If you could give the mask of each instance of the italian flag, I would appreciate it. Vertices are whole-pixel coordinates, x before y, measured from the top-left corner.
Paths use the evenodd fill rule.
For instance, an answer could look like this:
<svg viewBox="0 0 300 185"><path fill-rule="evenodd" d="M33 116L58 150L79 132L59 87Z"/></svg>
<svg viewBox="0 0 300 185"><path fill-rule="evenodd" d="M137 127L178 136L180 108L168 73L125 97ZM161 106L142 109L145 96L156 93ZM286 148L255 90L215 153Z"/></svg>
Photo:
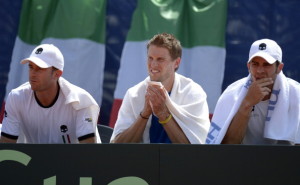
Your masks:
<svg viewBox="0 0 300 185"><path fill-rule="evenodd" d="M192 79L201 85L207 94L207 99L211 114L215 107L217 101L221 93L225 66L225 33L227 9L227 0L210 0L206 1L186 0L172 0L166 1L154 0L150 1L146 0L139 0L133 16L131 25L122 54L116 89L114 94L115 100L113 106L110 122L110 126L113 127L117 117L117 113L127 89L138 83L148 76L146 64L147 60L147 54L146 45L148 40L152 38L155 34L166 32L175 35L181 42L183 49L182 61L177 72Z"/></svg>
<svg viewBox="0 0 300 185"><path fill-rule="evenodd" d="M18 35L16 39L11 63L8 81L6 88L6 96L11 90L28 81L28 66L20 64L21 60L28 57L36 46L44 43L53 44L60 49L64 57L65 65L63 73L63 77L72 83L88 91L95 99L100 106L101 104L105 54L105 24L106 4L106 0L80 0L76 1L72 0L23 0L22 10L21 12Z"/></svg>

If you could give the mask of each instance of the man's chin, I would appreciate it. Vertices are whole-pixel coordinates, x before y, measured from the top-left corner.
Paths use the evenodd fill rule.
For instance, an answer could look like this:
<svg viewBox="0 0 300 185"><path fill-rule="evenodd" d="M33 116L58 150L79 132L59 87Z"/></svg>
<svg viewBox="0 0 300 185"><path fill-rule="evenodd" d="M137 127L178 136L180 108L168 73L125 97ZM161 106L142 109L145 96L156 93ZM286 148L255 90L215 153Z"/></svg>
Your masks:
<svg viewBox="0 0 300 185"><path fill-rule="evenodd" d="M31 87L32 90L35 91L37 90L37 87L33 84L30 83Z"/></svg>
<svg viewBox="0 0 300 185"><path fill-rule="evenodd" d="M31 87L32 91L36 91L37 89L33 87Z"/></svg>
<svg viewBox="0 0 300 185"><path fill-rule="evenodd" d="M157 81L157 77L156 79L153 75L149 75L151 81Z"/></svg>

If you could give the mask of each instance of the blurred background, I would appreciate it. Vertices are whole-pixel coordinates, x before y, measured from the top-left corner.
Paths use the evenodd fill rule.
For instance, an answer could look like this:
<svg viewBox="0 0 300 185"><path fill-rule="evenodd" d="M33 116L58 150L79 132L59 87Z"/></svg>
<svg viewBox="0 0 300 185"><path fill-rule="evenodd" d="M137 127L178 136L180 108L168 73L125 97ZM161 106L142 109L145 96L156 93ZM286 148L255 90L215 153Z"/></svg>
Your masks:
<svg viewBox="0 0 300 185"><path fill-rule="evenodd" d="M220 82L220 91L224 90L230 83L248 75L246 65L249 49L253 41L263 38L269 38L275 40L282 48L285 75L300 82L300 51L300 42L298 38L300 34L300 0L288 0L284 1L278 0L209 0L168 0L164 1L132 0L82 0L80 5L73 5L73 1L62 2L54 0L46 4L36 6L42 0L16 0L10 1L0 0L0 101L4 102L8 90L16 87L27 80L26 73L21 72L15 68L22 57L27 57L35 46L45 42L53 42L62 47L68 47L74 49L74 53L78 53L78 48L86 48L87 55L81 56L85 59L90 56L89 60L95 62L86 66L78 65L77 69L66 66L66 79L82 87L83 85L94 86L90 89L83 87L93 94L94 98L98 100L101 108L98 124L111 125L112 119L115 120L116 114L111 118L112 112L117 111L119 105L114 108L116 98L115 93L118 82L118 75L121 74L120 65L122 56L125 56L124 49L127 41L142 41L154 32L144 34L142 39L136 26L143 23L145 32L148 22L152 16L139 16L148 13L152 6L157 6L160 11L167 9L171 6L175 8L180 6L181 10L177 12L180 18L182 12L202 5L203 9L196 9L198 13L215 6L217 9L209 14L205 14L206 21L200 20L199 24L205 22L205 27L211 27L210 31L216 29L220 37L219 43L212 43L214 47L224 49L224 63L220 64L221 77L217 77ZM164 26L158 22L154 24L148 24L153 27L157 26L157 33L168 30L159 29ZM83 44L80 40L69 42L71 35L86 39ZM172 17L172 24L177 27L186 28L181 23ZM95 67L101 69L98 76L91 72ZM183 42L183 46L190 49L195 47ZM191 14L186 14L185 20L192 20ZM94 11L92 16L99 16L95 19L90 17L90 9ZM203 81L216 78L214 74ZM145 77L138 76L136 81L141 81ZM76 20L72 26L68 20ZM66 55L66 59L72 58L72 54ZM213 102L209 111L213 114ZM140 6L151 3L151 7ZM196 24L188 21L184 24ZM174 32L181 40L182 36ZM62 48L64 55L67 49ZM216 19L222 22L216 24ZM186 29L193 29L192 25ZM128 73L136 77L129 70ZM69 35L63 32L70 31ZM90 77L84 80L84 76ZM130 31L131 27L136 29ZM87 52L92 51L93 55ZM209 25L210 21L214 24ZM100 58L98 62L95 59ZM78 68L82 70L77 72ZM183 72L188 75L187 71ZM72 78L76 74L76 78ZM138 52L133 54L138 55Z"/></svg>

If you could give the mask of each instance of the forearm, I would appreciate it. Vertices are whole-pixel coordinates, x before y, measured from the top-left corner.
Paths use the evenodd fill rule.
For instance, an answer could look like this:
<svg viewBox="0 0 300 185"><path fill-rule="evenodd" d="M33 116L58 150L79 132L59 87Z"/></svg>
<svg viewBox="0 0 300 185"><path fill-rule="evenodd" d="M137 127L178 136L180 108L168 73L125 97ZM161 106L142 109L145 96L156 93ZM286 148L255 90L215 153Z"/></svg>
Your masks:
<svg viewBox="0 0 300 185"><path fill-rule="evenodd" d="M18 140L8 138L4 136L1 136L0 141L0 143L16 143L17 141Z"/></svg>
<svg viewBox="0 0 300 185"><path fill-rule="evenodd" d="M148 119L144 119L139 116L134 124L133 124L127 129L121 133L117 135L113 141L111 142L116 143L138 143L142 141L143 134L147 123Z"/></svg>
<svg viewBox="0 0 300 185"><path fill-rule="evenodd" d="M96 143L96 137L92 137L79 141L79 143L83 144Z"/></svg>
<svg viewBox="0 0 300 185"><path fill-rule="evenodd" d="M172 117L168 122L163 124L163 126L168 136L172 143L190 144L190 143L184 132L182 130L174 118Z"/></svg>
<svg viewBox="0 0 300 185"><path fill-rule="evenodd" d="M243 102L238 110L236 114L233 118L226 133L224 138L222 142L222 144L240 144L242 141L245 135L247 129L248 123L253 106Z"/></svg>

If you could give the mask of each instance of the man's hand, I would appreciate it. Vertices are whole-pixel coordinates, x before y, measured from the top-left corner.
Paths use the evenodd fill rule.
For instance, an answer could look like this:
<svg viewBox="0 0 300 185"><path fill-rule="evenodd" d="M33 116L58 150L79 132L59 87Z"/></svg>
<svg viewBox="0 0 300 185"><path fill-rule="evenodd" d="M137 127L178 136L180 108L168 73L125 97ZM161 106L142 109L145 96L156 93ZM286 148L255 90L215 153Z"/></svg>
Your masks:
<svg viewBox="0 0 300 185"><path fill-rule="evenodd" d="M148 96L149 99L149 103L154 114L156 116L160 119L158 120L165 120L169 113L168 109L165 103L166 100L165 91L164 87L156 85L152 85L150 83L147 89L147 93L146 97Z"/></svg>
<svg viewBox="0 0 300 185"><path fill-rule="evenodd" d="M152 114L152 110L150 104L150 96L148 92L146 92L145 99L144 107L141 113L141 115L145 118L150 118L148 117Z"/></svg>
<svg viewBox="0 0 300 185"><path fill-rule="evenodd" d="M252 106L256 105L258 103L263 100L266 96L269 96L272 91L272 90L269 86L273 84L274 83L272 79L273 78L264 78L257 80L254 78L253 77L253 81L249 89L245 98L245 102L246 101Z"/></svg>

